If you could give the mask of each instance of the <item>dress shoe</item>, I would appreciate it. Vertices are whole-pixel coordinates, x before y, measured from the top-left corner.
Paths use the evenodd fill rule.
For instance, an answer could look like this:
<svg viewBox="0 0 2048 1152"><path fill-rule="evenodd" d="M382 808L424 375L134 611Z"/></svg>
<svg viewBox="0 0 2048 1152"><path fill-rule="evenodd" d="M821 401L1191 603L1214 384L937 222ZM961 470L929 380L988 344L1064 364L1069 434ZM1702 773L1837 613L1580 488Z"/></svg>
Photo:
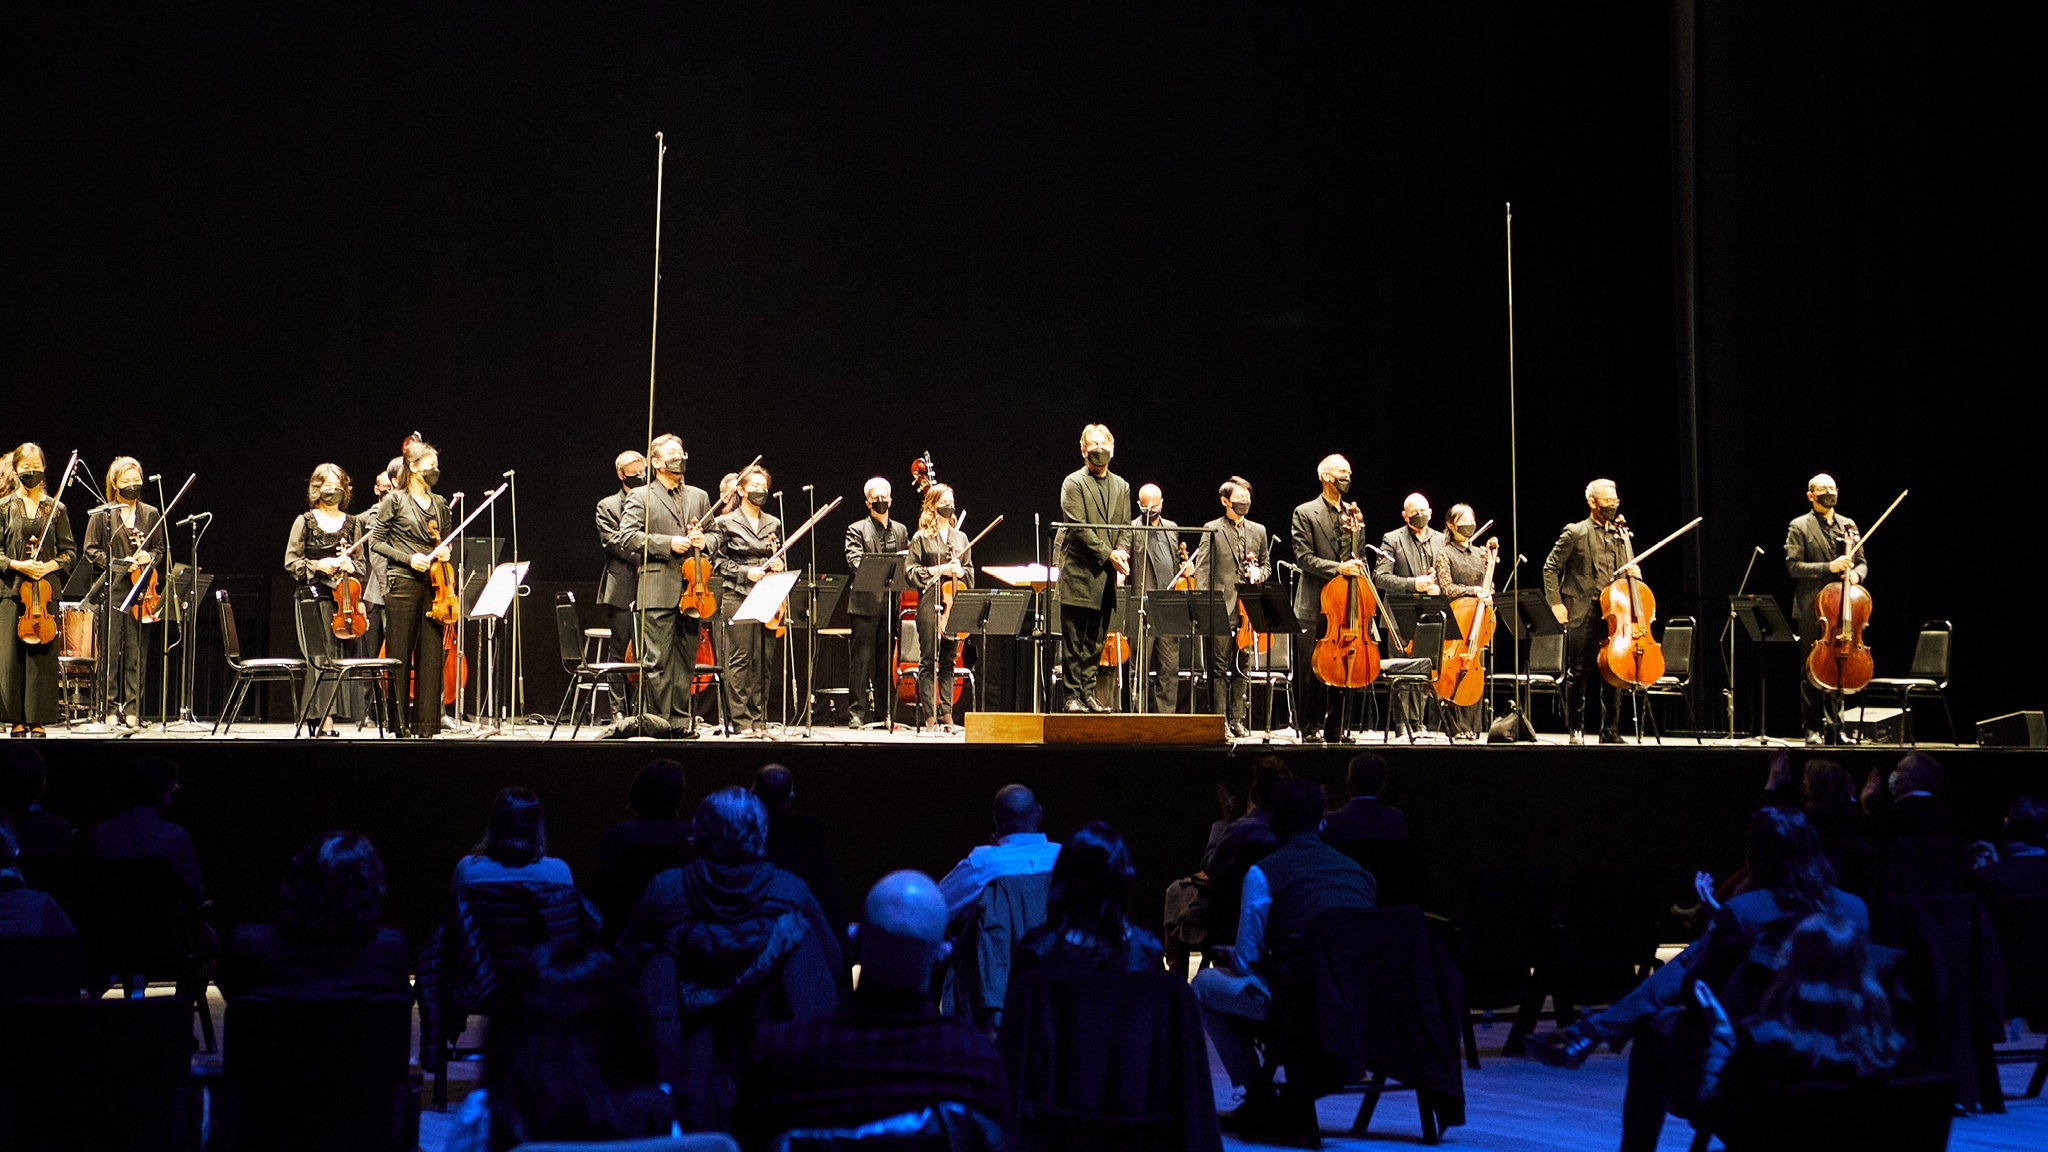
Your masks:
<svg viewBox="0 0 2048 1152"><path fill-rule="evenodd" d="M1085 703L1090 711L1100 714L1107 714L1115 711L1110 706L1091 696L1085 699Z"/></svg>
<svg viewBox="0 0 2048 1152"><path fill-rule="evenodd" d="M1806 747L1820 747L1824 745L1825 739L1822 733L1818 731L1806 731L1804 740Z"/></svg>
<svg viewBox="0 0 2048 1152"><path fill-rule="evenodd" d="M1063 710L1070 713L1082 713L1094 710L1079 697L1073 697L1068 699Z"/></svg>
<svg viewBox="0 0 2048 1152"><path fill-rule="evenodd" d="M1310 744L1319 745L1325 743L1325 739L1321 732L1310 732L1302 735L1301 742L1304 744Z"/></svg>
<svg viewBox="0 0 2048 1152"><path fill-rule="evenodd" d="M1546 1067L1569 1069L1576 1069L1582 1066L1599 1043L1599 1036L1576 1023L1566 1028L1528 1037L1523 1043L1526 1054Z"/></svg>
<svg viewBox="0 0 2048 1152"><path fill-rule="evenodd" d="M1624 744L1625 740L1617 732L1609 731L1603 731L1600 736L1600 743L1606 745L1617 745Z"/></svg>
<svg viewBox="0 0 2048 1152"><path fill-rule="evenodd" d="M1585 742L1583 733L1575 730L1569 733L1567 743L1572 746L1581 746Z"/></svg>
<svg viewBox="0 0 2048 1152"><path fill-rule="evenodd" d="M1229 720L1226 725L1227 733L1231 738L1242 739L1249 737L1249 731L1246 725L1234 720Z"/></svg>

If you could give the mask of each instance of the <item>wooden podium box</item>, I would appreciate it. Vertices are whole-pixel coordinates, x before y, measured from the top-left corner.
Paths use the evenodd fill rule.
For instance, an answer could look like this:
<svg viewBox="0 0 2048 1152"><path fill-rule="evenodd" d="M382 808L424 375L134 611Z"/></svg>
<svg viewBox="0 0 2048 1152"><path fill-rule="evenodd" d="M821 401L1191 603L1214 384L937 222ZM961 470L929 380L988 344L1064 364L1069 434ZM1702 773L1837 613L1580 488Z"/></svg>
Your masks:
<svg viewBox="0 0 2048 1152"><path fill-rule="evenodd" d="M971 743L1000 744L1139 744L1220 745L1228 742L1223 716L1212 714L1176 714L970 712L966 717L966 742Z"/></svg>

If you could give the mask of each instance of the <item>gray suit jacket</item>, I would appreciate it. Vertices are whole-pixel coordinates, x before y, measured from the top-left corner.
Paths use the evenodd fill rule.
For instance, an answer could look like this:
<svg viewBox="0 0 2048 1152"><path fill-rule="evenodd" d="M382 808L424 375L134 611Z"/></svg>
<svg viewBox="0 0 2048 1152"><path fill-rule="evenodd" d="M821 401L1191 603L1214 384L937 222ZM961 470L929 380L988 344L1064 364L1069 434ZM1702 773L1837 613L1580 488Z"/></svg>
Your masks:
<svg viewBox="0 0 2048 1152"><path fill-rule="evenodd" d="M870 513L849 524L844 537L844 547L849 573L857 573L864 555L868 553L891 553L907 551L911 534L908 526L892 518L886 532ZM849 592L847 611L850 616L869 617L884 615L888 607L884 594Z"/></svg>
<svg viewBox="0 0 2048 1152"><path fill-rule="evenodd" d="M1844 548L1835 531L1858 532L1856 522L1837 511L1834 517L1836 528L1831 530L1812 511L1790 521L1784 547L1788 574L1795 580L1791 606L1795 626L1803 640L1811 637L1815 618L1815 600L1821 589L1840 577L1828 570L1829 563L1843 554ZM1859 582L1867 578L1867 552L1859 550L1857 562L1853 569Z"/></svg>
<svg viewBox="0 0 2048 1152"><path fill-rule="evenodd" d="M1131 531L1121 528L1105 531L1090 529L1060 529L1056 550L1060 571L1057 587L1060 604L1100 609L1108 598L1114 572L1109 560L1113 550L1131 550ZM1131 491L1127 482L1113 473L1108 474L1106 500L1098 498L1098 486L1085 467L1069 474L1063 481L1060 496L1061 519L1065 522L1126 525L1133 517Z"/></svg>
<svg viewBox="0 0 2048 1152"><path fill-rule="evenodd" d="M629 552L614 539L622 520L626 491L621 489L596 503L595 520L598 539L605 559L598 586L598 601L607 606L622 609L632 607L637 593L637 571L641 556L636 552Z"/></svg>
<svg viewBox="0 0 2048 1152"><path fill-rule="evenodd" d="M1293 608L1297 617L1307 626L1313 628L1320 617L1320 601L1323 587L1336 576L1340 560L1351 555L1352 539L1339 528L1340 511L1319 496L1294 508L1292 513L1291 534L1295 562L1302 570L1295 587Z"/></svg>
<svg viewBox="0 0 2048 1152"><path fill-rule="evenodd" d="M1599 594L1616 578L1618 566L1602 562L1592 540L1592 534L1607 531L1589 517L1566 526L1545 561L1543 568L1543 586L1546 602L1553 606L1563 604L1568 610L1570 624L1577 624L1597 611ZM1626 545L1617 544L1610 557L1626 559Z"/></svg>
<svg viewBox="0 0 2048 1152"><path fill-rule="evenodd" d="M1384 592L1414 593L1414 578L1433 572L1436 553L1444 546L1445 534L1439 530L1428 528L1420 541L1411 530L1404 525L1383 535L1379 546L1393 558L1375 556L1373 567L1375 587Z"/></svg>
<svg viewBox="0 0 2048 1152"><path fill-rule="evenodd" d="M701 518L708 551L716 552L717 540L713 522L709 520L710 499L704 490L684 483L672 492L656 479L627 495L622 503L621 520L607 542L639 568L638 597L647 610L673 609L681 596L680 557L670 548L673 537L687 535L690 521Z"/></svg>
<svg viewBox="0 0 2048 1152"><path fill-rule="evenodd" d="M1227 517L1219 517L1205 525L1213 531L1204 535L1195 555L1197 588L1222 592L1225 612L1235 614L1238 597L1237 586L1242 579L1245 552L1249 550L1264 573L1271 573L1270 536L1265 527L1246 518L1233 527Z"/></svg>

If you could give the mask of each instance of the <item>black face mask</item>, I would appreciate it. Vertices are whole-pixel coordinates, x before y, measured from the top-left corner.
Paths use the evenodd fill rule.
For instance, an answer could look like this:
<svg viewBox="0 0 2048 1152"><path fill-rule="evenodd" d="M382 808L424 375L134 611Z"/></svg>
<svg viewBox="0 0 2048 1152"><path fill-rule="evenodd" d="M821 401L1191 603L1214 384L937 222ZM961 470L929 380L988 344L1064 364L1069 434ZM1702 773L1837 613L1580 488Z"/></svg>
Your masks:
<svg viewBox="0 0 2048 1152"><path fill-rule="evenodd" d="M340 497L340 488L332 486L324 486L319 490L318 495L322 503L337 503ZM140 494L141 488L138 486L132 489L122 489L122 495L128 499L133 499Z"/></svg>
<svg viewBox="0 0 2048 1152"><path fill-rule="evenodd" d="M1469 540L1476 528L1476 524L1458 524L1453 526L1452 530L1457 539L1461 541Z"/></svg>
<svg viewBox="0 0 2048 1152"><path fill-rule="evenodd" d="M132 502L138 499L143 491L143 487L140 483L121 487L117 492L123 500ZM325 489L322 494L325 495Z"/></svg>
<svg viewBox="0 0 2048 1152"><path fill-rule="evenodd" d="M956 510L955 505L941 504L934 507L934 512L940 519L949 521L954 517Z"/></svg>
<svg viewBox="0 0 2048 1152"><path fill-rule="evenodd" d="M437 484L441 476L441 471L437 468L421 470L417 474L424 484L430 488Z"/></svg>
<svg viewBox="0 0 2048 1152"><path fill-rule="evenodd" d="M1418 512L1410 515L1407 519L1407 523L1413 528L1419 530L1427 527L1428 521L1428 516L1424 513Z"/></svg>
<svg viewBox="0 0 2048 1152"><path fill-rule="evenodd" d="M41 471L22 471L17 474L17 478L23 490L32 490L42 486L46 478L45 473Z"/></svg>
<svg viewBox="0 0 2048 1152"><path fill-rule="evenodd" d="M1163 514L1163 504L1162 506L1150 507L1143 509L1147 520L1155 523L1160 520Z"/></svg>
<svg viewBox="0 0 2048 1152"><path fill-rule="evenodd" d="M622 478L622 483L625 489L635 489L643 487L648 483L647 478L643 471L643 474L629 475Z"/></svg>
<svg viewBox="0 0 2048 1152"><path fill-rule="evenodd" d="M1603 522L1612 522L1620 516L1620 509L1617 505L1611 507L1603 506L1595 507L1594 512L1595 518Z"/></svg>
<svg viewBox="0 0 2048 1152"><path fill-rule="evenodd" d="M1098 448L1090 450L1086 453L1086 461L1090 466L1099 468L1107 466L1111 462L1112 454L1108 449Z"/></svg>
<svg viewBox="0 0 2048 1152"><path fill-rule="evenodd" d="M1333 485L1340 495L1348 494L1351 485L1351 481L1349 477L1342 477L1333 481Z"/></svg>
<svg viewBox="0 0 2048 1152"><path fill-rule="evenodd" d="M1251 503L1249 499L1240 499L1231 501L1230 507L1233 513L1239 517L1247 516Z"/></svg>
<svg viewBox="0 0 2048 1152"><path fill-rule="evenodd" d="M746 493L746 498L750 504L757 508L765 507L769 499L769 492L765 490L759 490Z"/></svg>
<svg viewBox="0 0 2048 1152"><path fill-rule="evenodd" d="M868 505L872 512L878 515L885 515L892 508L892 501L887 498L876 498L870 500Z"/></svg>
<svg viewBox="0 0 2048 1152"><path fill-rule="evenodd" d="M1832 509L1837 505L1838 499L1838 493L1827 492L1817 495L1816 501L1822 508Z"/></svg>

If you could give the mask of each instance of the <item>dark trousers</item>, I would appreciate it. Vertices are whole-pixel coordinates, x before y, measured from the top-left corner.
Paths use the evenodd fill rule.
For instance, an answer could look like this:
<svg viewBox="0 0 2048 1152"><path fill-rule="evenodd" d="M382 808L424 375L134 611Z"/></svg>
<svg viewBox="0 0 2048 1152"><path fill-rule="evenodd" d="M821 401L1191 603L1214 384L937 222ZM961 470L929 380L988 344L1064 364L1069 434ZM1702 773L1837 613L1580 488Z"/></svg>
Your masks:
<svg viewBox="0 0 2048 1152"><path fill-rule="evenodd" d="M102 698L102 715L140 715L142 711L144 670L148 649L146 626L129 613L116 611L113 615L110 629L96 629L107 648L100 662Z"/></svg>
<svg viewBox="0 0 2048 1152"><path fill-rule="evenodd" d="M722 615L728 622L725 628L725 673L732 723L757 729L765 726L771 674L770 649L771 635L765 626L756 622L733 622L732 618L744 603L744 595L730 592L722 603Z"/></svg>
<svg viewBox="0 0 2048 1152"><path fill-rule="evenodd" d="M1095 695L1100 660L1108 631L1108 612L1101 607L1078 606L1061 602L1061 643L1063 684L1068 700L1084 700ZM1114 597L1113 586L1106 586L1106 596Z"/></svg>
<svg viewBox="0 0 2048 1152"><path fill-rule="evenodd" d="M650 609L639 615L643 629L635 652L639 659L657 665L644 679L646 697L644 703L646 713L678 724L685 723L691 714L692 684L703 623L700 618L669 607L662 609Z"/></svg>
<svg viewBox="0 0 2048 1152"><path fill-rule="evenodd" d="M393 672L394 713L389 722L398 731L422 738L439 734L442 724L443 624L426 616L434 591L427 581L393 573L386 594L387 655L405 662L405 667Z"/></svg>
<svg viewBox="0 0 2048 1152"><path fill-rule="evenodd" d="M1808 661L1815 639L1802 639L1799 645L1799 658L1798 673L1801 699L1803 728L1805 732L1821 732L1840 728L1841 696L1816 687L1807 673ZM1802 635L1811 636L1817 626L1812 620L1798 625Z"/></svg>
<svg viewBox="0 0 2048 1152"><path fill-rule="evenodd" d="M378 656L385 637L386 625L386 615L384 607L381 603L366 603L365 608L369 626L360 641L362 653L369 656Z"/></svg>
<svg viewBox="0 0 2048 1152"><path fill-rule="evenodd" d="M1620 717L1619 690L1604 679L1599 668L1599 656L1607 636L1604 619L1590 615L1568 625L1566 633L1564 700L1567 725L1574 733L1596 730L1606 734L1618 731ZM1596 690L1589 694L1589 686Z"/></svg>
<svg viewBox="0 0 2048 1152"><path fill-rule="evenodd" d="M1211 710L1241 724L1247 723L1249 708L1249 684L1242 676L1239 666L1239 651L1234 637L1205 640Z"/></svg>
<svg viewBox="0 0 2048 1152"><path fill-rule="evenodd" d="M635 642L636 613L632 607L605 605L609 635L603 647L602 657L605 662L623 662L627 660L628 645L632 645L635 659L640 656L640 645ZM636 710L632 695L633 688L625 675L611 677L609 684L615 714Z"/></svg>
<svg viewBox="0 0 2048 1152"><path fill-rule="evenodd" d="M850 626L849 711L855 724L865 724L886 720L891 716L894 687L891 644L895 615L890 612L872 616L849 616Z"/></svg>
<svg viewBox="0 0 2048 1152"><path fill-rule="evenodd" d="M1175 713L1179 711L1179 678L1182 637L1148 637L1147 644L1150 649L1148 674L1153 678L1150 686L1149 711L1155 714Z"/></svg>
<svg viewBox="0 0 2048 1152"><path fill-rule="evenodd" d="M46 726L57 722L59 715L59 651L61 639L42 644L27 644L18 639L17 628L21 603L13 594L0 599L0 722L9 725Z"/></svg>
<svg viewBox="0 0 2048 1152"><path fill-rule="evenodd" d="M937 635L936 613L929 620L922 618L917 621L920 659L917 681L919 696L919 724L934 720L943 723L952 722L959 644L956 634Z"/></svg>
<svg viewBox="0 0 2048 1152"><path fill-rule="evenodd" d="M1312 656L1320 633L1321 623L1319 616L1313 616L1301 633L1296 636L1293 668L1297 731L1302 737L1318 731L1331 741L1340 738L1343 721L1341 714L1342 694L1336 693L1315 673Z"/></svg>

